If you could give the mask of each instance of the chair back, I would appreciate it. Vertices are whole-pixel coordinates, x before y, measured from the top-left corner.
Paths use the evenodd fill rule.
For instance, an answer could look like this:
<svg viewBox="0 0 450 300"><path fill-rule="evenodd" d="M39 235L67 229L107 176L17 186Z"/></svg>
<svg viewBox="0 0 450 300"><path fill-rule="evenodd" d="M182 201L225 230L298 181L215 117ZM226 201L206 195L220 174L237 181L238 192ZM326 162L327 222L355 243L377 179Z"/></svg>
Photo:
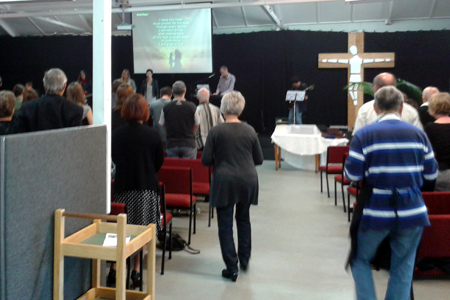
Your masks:
<svg viewBox="0 0 450 300"><path fill-rule="evenodd" d="M122 213L127 214L127 211L125 203L118 203L112 202L111 205L111 210L110 215L118 215Z"/></svg>
<svg viewBox="0 0 450 300"><path fill-rule="evenodd" d="M431 215L450 215L450 192L422 192L422 194L426 207L427 205L428 214Z"/></svg>
<svg viewBox="0 0 450 300"><path fill-rule="evenodd" d="M197 151L197 159L201 159L203 152L204 151Z"/></svg>
<svg viewBox="0 0 450 300"><path fill-rule="evenodd" d="M343 155L349 152L349 146L329 146L327 150L327 164L342 164Z"/></svg>
<svg viewBox="0 0 450 300"><path fill-rule="evenodd" d="M193 177L193 182L210 183L210 172L209 167L203 165L200 159L194 159L172 158L165 158L163 166L174 167L187 167L192 169Z"/></svg>
<svg viewBox="0 0 450 300"><path fill-rule="evenodd" d="M193 182L192 175L193 173L191 168L185 167L175 167L163 166L158 173L158 180L164 184L166 193L177 194L188 194L192 195L192 180Z"/></svg>

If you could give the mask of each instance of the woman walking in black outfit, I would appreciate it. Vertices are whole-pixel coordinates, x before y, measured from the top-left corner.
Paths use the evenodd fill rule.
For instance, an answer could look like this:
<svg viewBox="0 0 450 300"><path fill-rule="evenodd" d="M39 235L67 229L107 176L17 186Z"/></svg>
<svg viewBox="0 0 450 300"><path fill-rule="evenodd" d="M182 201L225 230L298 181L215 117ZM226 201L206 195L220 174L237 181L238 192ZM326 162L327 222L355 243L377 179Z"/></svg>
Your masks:
<svg viewBox="0 0 450 300"><path fill-rule="evenodd" d="M246 271L248 266L251 253L251 241L250 204L258 204L258 179L255 166L263 163L263 157L260 145L255 130L250 126L241 122L238 118L245 106L245 98L238 92L229 92L222 99L220 110L224 115L226 122L215 126L210 131L206 141L202 158L202 163L207 166L214 166L214 171L210 195L210 205L215 208L216 206L221 250L226 267L222 272L223 277L236 281L238 274L238 259L242 270ZM238 233L238 251L236 252L233 236L233 216L235 206L236 210L235 216Z"/></svg>

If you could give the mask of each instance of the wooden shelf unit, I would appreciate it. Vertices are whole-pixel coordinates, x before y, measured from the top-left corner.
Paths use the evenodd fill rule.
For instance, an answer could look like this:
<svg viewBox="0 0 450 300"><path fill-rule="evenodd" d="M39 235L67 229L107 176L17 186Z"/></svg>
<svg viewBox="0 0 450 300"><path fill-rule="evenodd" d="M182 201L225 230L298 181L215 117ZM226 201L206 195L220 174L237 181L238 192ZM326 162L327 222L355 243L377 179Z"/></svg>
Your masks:
<svg viewBox="0 0 450 300"><path fill-rule="evenodd" d="M155 294L155 252L156 240L155 236L156 228L154 223L147 226L127 225L127 217L125 213L115 216L91 214L70 213L61 208L55 211L54 275L53 300L64 300L64 257L67 256L92 259L92 288L79 298L79 300L109 299L124 300L154 300ZM126 290L126 259L143 247L147 244L147 292L142 292L131 290ZM100 287L100 260L116 261L116 288ZM92 219L94 223L65 238L65 217ZM100 244L91 242L97 237L103 241L102 236L108 233L117 233L117 247L105 247ZM126 243L126 235L131 235L131 241ZM115 223L102 222L102 220Z"/></svg>

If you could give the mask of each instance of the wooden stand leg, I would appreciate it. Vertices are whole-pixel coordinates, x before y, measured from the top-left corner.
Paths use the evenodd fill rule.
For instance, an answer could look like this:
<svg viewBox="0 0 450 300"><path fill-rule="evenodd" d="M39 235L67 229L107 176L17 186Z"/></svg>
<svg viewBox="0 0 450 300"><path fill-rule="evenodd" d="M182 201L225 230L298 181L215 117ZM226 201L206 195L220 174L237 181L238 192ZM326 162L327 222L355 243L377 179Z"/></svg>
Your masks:
<svg viewBox="0 0 450 300"><path fill-rule="evenodd" d="M318 173L320 166L320 154L316 154L315 157L315 173Z"/></svg>
<svg viewBox="0 0 450 300"><path fill-rule="evenodd" d="M92 262L92 288L96 288L100 287L100 283L101 265L101 260L97 259L93 259ZM97 229L100 224L101 220L100 219L96 219L93 223L97 225Z"/></svg>
<svg viewBox="0 0 450 300"><path fill-rule="evenodd" d="M126 239L126 214L119 214L117 222L117 248L116 271L116 300L126 300L126 255L125 251Z"/></svg>
<svg viewBox="0 0 450 300"><path fill-rule="evenodd" d="M276 144L274 144L274 148L275 164L275 169L278 170L278 148Z"/></svg>
<svg viewBox="0 0 450 300"><path fill-rule="evenodd" d="M148 252L147 259L147 294L150 295L152 300L155 299L155 279L154 281L155 275L155 262L156 240L156 228L155 224L151 224L148 226L152 226L153 230L153 235L152 239L147 245Z"/></svg>
<svg viewBox="0 0 450 300"><path fill-rule="evenodd" d="M275 168L277 171L280 167L281 169L281 148L275 144L274 143L275 160Z"/></svg>
<svg viewBox="0 0 450 300"><path fill-rule="evenodd" d="M65 217L62 216L64 209L58 209L55 213L55 225L54 248L54 257L53 294L53 300L64 300L64 256L62 253L62 249L61 245L64 239L65 225Z"/></svg>

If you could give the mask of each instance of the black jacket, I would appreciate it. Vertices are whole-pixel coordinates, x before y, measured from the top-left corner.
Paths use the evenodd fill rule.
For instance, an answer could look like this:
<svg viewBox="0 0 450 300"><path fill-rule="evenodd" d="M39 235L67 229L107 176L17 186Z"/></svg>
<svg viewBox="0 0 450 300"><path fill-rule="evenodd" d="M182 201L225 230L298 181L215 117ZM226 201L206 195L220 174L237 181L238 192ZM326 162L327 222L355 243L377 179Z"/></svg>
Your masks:
<svg viewBox="0 0 450 300"><path fill-rule="evenodd" d="M159 99L159 89L157 80L153 79L152 81L152 85L153 93L156 99ZM141 88L140 90L141 94L145 97L147 92L147 81L145 78L141 84Z"/></svg>
<svg viewBox="0 0 450 300"><path fill-rule="evenodd" d="M24 104L18 114L18 119L20 126L22 132L29 132L65 128L70 127L81 126L83 112L83 108L59 95L45 95L40 98L31 101Z"/></svg>

